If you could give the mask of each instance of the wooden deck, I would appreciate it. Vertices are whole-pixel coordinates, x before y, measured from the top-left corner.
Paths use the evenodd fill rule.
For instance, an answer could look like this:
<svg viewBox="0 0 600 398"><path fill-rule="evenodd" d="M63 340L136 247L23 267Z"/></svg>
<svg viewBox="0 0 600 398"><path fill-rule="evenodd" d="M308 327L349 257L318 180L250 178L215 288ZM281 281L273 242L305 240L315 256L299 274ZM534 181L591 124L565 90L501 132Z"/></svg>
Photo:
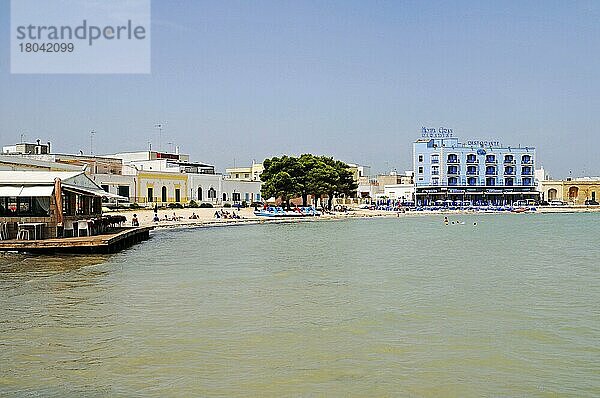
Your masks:
<svg viewBox="0 0 600 398"><path fill-rule="evenodd" d="M154 227L137 227L135 228L122 228L117 230L113 233L91 236L34 240L6 240L0 241L0 251L11 251L35 253L113 253L149 238L149 231Z"/></svg>

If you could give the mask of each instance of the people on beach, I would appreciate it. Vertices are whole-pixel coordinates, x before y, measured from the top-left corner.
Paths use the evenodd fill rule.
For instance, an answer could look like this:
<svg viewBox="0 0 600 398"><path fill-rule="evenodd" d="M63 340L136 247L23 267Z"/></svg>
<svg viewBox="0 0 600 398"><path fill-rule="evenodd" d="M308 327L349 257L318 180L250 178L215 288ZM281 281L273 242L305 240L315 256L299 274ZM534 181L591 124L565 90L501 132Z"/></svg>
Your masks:
<svg viewBox="0 0 600 398"><path fill-rule="evenodd" d="M153 222L158 222L160 221L157 211L155 211L153 219Z"/></svg>
<svg viewBox="0 0 600 398"><path fill-rule="evenodd" d="M137 214L133 214L133 217L131 223L132 226L137 227L139 226L139 221L137 217Z"/></svg>
<svg viewBox="0 0 600 398"><path fill-rule="evenodd" d="M218 211L215 211L214 217L217 219L219 219L221 217Z"/></svg>
<svg viewBox="0 0 600 398"><path fill-rule="evenodd" d="M191 216L190 215L189 219L197 219L200 217L194 213L196 212L193 212Z"/></svg>

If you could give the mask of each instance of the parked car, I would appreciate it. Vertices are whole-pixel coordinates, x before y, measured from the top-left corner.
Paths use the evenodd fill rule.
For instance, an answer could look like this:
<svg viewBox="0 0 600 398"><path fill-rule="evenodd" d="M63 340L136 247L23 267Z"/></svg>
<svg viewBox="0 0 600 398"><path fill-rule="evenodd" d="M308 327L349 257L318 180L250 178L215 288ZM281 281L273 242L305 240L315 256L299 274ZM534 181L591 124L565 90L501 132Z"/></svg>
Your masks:
<svg viewBox="0 0 600 398"><path fill-rule="evenodd" d="M592 200L590 199L585 201L585 205L599 205L599 202L595 201L597 200Z"/></svg>
<svg viewBox="0 0 600 398"><path fill-rule="evenodd" d="M567 205L567 203L559 200L552 200L551 202L550 200L550 205L553 206L562 206Z"/></svg>

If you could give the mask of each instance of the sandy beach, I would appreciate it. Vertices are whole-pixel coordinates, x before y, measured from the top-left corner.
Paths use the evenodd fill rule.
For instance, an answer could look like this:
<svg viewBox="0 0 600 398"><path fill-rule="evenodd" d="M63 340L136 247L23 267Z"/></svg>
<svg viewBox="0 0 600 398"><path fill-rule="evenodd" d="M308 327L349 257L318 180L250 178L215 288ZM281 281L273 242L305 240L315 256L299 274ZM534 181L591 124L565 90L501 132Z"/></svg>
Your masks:
<svg viewBox="0 0 600 398"><path fill-rule="evenodd" d="M334 212L316 217L286 218L271 218L255 216L253 208L246 208L238 209L217 207L211 208L163 209L158 211L160 222L153 222L154 214L153 209L142 209L113 211L106 213L113 215L122 215L127 218L127 222L129 226L135 213L141 226L154 226L158 228L175 228L236 225L245 224L295 222L305 222L323 220L336 220L354 218L393 217L417 215L466 214L515 214L508 212L479 212L459 210L445 211L428 211L424 212L410 211L402 213L380 210L352 209L346 212ZM600 211L600 206L565 206L563 207L539 207L535 213L551 213L596 212ZM214 213L222 211L237 215L241 218L216 218ZM198 218L192 218L194 214Z"/></svg>

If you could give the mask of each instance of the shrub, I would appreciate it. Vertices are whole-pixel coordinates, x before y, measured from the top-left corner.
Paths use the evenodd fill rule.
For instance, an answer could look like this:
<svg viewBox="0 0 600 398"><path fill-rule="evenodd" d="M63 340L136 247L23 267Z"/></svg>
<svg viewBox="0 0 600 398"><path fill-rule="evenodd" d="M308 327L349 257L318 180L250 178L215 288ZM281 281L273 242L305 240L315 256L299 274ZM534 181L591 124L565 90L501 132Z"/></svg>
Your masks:
<svg viewBox="0 0 600 398"><path fill-rule="evenodd" d="M169 202L168 207L172 209L176 208L179 209L183 209L183 205L180 203L170 203Z"/></svg>
<svg viewBox="0 0 600 398"><path fill-rule="evenodd" d="M133 203L131 204L130 204L129 208L132 209L139 209L142 207L137 203Z"/></svg>
<svg viewBox="0 0 600 398"><path fill-rule="evenodd" d="M193 208L197 208L199 207L197 202L193 200L192 199L189 203L188 207Z"/></svg>
<svg viewBox="0 0 600 398"><path fill-rule="evenodd" d="M248 207L248 203L244 200L243 202L242 200L241 206L244 208Z"/></svg>
<svg viewBox="0 0 600 398"><path fill-rule="evenodd" d="M198 206L201 208L213 208L213 205L210 203L202 203Z"/></svg>
<svg viewBox="0 0 600 398"><path fill-rule="evenodd" d="M229 203L224 203L223 206L225 208L231 208L231 204Z"/></svg>

